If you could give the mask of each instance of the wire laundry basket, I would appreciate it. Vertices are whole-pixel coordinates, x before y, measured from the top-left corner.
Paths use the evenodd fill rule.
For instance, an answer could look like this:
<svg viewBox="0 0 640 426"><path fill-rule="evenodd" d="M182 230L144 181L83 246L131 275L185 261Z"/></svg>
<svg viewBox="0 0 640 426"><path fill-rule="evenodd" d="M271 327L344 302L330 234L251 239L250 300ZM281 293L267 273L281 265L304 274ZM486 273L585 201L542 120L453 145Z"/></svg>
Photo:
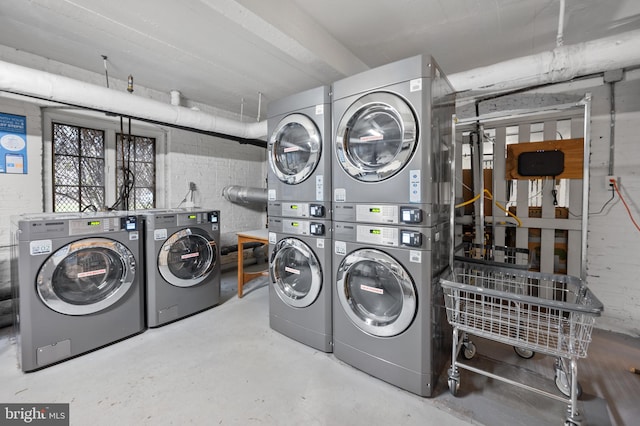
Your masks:
<svg viewBox="0 0 640 426"><path fill-rule="evenodd" d="M445 296L447 319L451 325L469 333L511 345L524 347L549 355L564 357L574 356L585 358L595 320L602 310L602 304L580 279L572 276L547 274L523 270L476 264L469 262L458 262L455 267L451 279L440 280Z"/></svg>
<svg viewBox="0 0 640 426"><path fill-rule="evenodd" d="M484 262L474 262L470 260L455 262L449 276L439 279L444 294L447 319L453 328L453 342L452 359L448 382L451 393L456 395L460 382L459 368L465 369L532 390L549 397L559 399L556 395L496 375L457 361L457 357L462 348L466 359L470 359L475 353L475 346L467 339L467 333L514 346L519 354L526 351L542 353L556 357L556 385L569 399L567 424L580 424L580 418L576 408L579 389L577 378L577 359L586 357L595 318L601 314L603 305L581 279L572 276L548 274L498 266Z"/></svg>

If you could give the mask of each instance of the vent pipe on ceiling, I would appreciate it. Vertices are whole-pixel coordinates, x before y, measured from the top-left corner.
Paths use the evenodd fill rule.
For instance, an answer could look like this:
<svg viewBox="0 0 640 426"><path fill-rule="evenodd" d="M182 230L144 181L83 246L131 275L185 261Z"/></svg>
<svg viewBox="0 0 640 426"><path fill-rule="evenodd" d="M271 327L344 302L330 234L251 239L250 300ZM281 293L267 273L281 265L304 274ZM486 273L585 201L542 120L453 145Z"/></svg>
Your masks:
<svg viewBox="0 0 640 426"><path fill-rule="evenodd" d="M241 142L247 142L267 138L267 121L249 123L245 123L203 112L142 97L50 73L0 61L0 91L4 91L68 105L86 108L92 110L117 114L142 120L187 129L216 134L222 137L228 135Z"/></svg>
<svg viewBox="0 0 640 426"><path fill-rule="evenodd" d="M457 92L469 92L462 95L471 97L478 93L494 93L503 91L536 86L544 84L568 81L577 77L600 73L611 70L628 68L640 65L640 30L634 30L619 35L568 46L560 46L551 51L510 60L487 66L449 75L449 80Z"/></svg>

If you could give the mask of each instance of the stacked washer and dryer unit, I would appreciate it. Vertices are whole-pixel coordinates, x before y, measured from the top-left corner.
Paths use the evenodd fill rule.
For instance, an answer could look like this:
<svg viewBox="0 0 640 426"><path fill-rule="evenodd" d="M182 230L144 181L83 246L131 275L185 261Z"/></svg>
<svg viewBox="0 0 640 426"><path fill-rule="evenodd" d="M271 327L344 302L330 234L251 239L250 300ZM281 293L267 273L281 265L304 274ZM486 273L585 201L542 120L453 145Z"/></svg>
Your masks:
<svg viewBox="0 0 640 426"><path fill-rule="evenodd" d="M334 281L333 326L334 355L340 360L385 381L421 396L431 396L438 376L451 352L442 295L437 276L447 267L450 244L449 233L450 183L451 118L454 111L454 91L431 56L417 56L361 73L334 83L332 108L334 141L333 188L334 251L333 260Z"/></svg>
<svg viewBox="0 0 640 426"><path fill-rule="evenodd" d="M330 87L323 86L270 103L268 110L268 128L270 137L268 143L268 213L270 274L269 299L270 324L271 328L293 339L323 352L332 352L332 303L331 188L331 155L330 142L331 136Z"/></svg>
<svg viewBox="0 0 640 426"><path fill-rule="evenodd" d="M361 73L334 83L332 88L324 87L270 103L269 110L268 176L270 264L270 323L272 328L294 339L327 352L332 350L337 358L376 377L421 396L431 396L438 376L449 356L451 346L438 276L448 266L450 201L451 119L455 109L453 89L431 56L417 56Z"/></svg>

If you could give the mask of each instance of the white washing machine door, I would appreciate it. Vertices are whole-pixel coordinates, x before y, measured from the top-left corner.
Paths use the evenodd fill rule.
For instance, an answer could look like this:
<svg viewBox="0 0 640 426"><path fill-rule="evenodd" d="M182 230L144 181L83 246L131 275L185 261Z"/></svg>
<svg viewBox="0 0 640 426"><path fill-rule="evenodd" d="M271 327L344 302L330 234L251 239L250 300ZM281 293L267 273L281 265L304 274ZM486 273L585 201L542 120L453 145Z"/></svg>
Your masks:
<svg viewBox="0 0 640 426"><path fill-rule="evenodd" d="M291 114L280 121L272 133L268 145L268 156L270 168L278 179L287 184L298 184L306 180L316 168L321 158L322 141L320 132L314 122L308 117L302 114Z"/></svg>
<svg viewBox="0 0 640 426"><path fill-rule="evenodd" d="M419 128L414 113L406 101L398 95L386 92L373 92L362 97L349 106L336 127L335 149L339 165L352 177L362 182L378 182L390 178L401 170L409 161L417 145Z"/></svg>
<svg viewBox="0 0 640 426"><path fill-rule="evenodd" d="M392 257L379 250L373 249L361 249L348 254L340 264L337 274L336 291L342 307L349 318L356 326L365 332L377 337L388 337L397 335L405 331L411 324L417 311L417 295L415 286L410 276L404 267Z"/></svg>
<svg viewBox="0 0 640 426"><path fill-rule="evenodd" d="M178 287L191 287L197 285L206 279L212 271L217 261L217 253L216 242L210 239L206 232L197 228L186 228L172 234L161 246L158 256L158 269L161 275L168 283Z"/></svg>
<svg viewBox="0 0 640 426"><path fill-rule="evenodd" d="M69 244L59 249L50 256L41 267L36 279L36 286L39 297L46 306L59 313L70 315L86 315L99 312L113 305L125 296L131 287L136 273L136 262L134 256L128 248L119 242L104 238L87 238Z"/></svg>
<svg viewBox="0 0 640 426"><path fill-rule="evenodd" d="M317 257L307 244L295 238L284 238L277 243L271 256L270 265L270 271L272 284L277 294L284 303L296 308L302 308L310 306L317 298L322 288L322 269Z"/></svg>

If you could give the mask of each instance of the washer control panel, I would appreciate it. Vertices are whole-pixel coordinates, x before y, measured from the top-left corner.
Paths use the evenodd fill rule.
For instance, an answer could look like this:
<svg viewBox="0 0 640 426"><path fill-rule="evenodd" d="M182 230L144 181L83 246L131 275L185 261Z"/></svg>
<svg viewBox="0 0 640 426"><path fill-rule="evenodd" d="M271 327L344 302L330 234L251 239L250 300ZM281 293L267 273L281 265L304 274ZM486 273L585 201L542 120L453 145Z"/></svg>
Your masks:
<svg viewBox="0 0 640 426"><path fill-rule="evenodd" d="M401 230L400 232L401 236L400 237L401 245L409 247L422 247L422 233L416 231L408 230Z"/></svg>
<svg viewBox="0 0 640 426"><path fill-rule="evenodd" d="M400 207L401 222L408 224L418 224L422 223L423 218L421 209L413 207Z"/></svg>

